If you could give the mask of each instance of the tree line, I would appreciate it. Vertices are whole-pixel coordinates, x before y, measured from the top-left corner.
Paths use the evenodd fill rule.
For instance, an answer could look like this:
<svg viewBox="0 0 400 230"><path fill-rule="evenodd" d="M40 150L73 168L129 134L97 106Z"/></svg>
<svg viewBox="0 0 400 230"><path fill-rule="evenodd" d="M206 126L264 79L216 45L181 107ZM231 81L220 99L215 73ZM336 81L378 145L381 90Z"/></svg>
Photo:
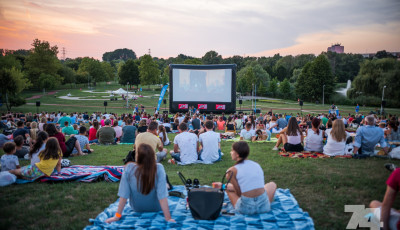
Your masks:
<svg viewBox="0 0 400 230"><path fill-rule="evenodd" d="M57 57L59 51L57 46L52 46L46 41L35 39L30 50L8 50L0 49L0 83L2 83L1 98L8 106L17 106L25 101L18 94L23 90L29 88L40 90L45 89L53 89L65 84L94 84L106 81L117 81L122 85L142 85L165 84L169 82L169 64L190 64L194 65L207 64L237 64L237 92L250 95L254 84L257 88L257 96L269 96L287 99L299 99L312 102L321 101L323 92L327 102L337 99L334 92L336 83L343 83L349 80L355 80L349 93L349 98L345 103L356 103L357 98L373 97L377 98L379 89L374 91L373 87L384 84L388 85L388 96L397 96L395 88L390 89L390 80L399 76L398 63L395 58L385 51L379 51L373 58L365 59L359 54L341 54L329 52L323 52L317 56L313 54L290 55L284 56L277 54L271 57L245 57L237 55L230 57L224 58L215 51L209 51L200 58L193 57L182 54L167 59L152 57L147 54L138 58L134 51L126 48L104 53L101 61L88 57L69 58L60 61ZM379 71L374 68L379 67Z"/></svg>

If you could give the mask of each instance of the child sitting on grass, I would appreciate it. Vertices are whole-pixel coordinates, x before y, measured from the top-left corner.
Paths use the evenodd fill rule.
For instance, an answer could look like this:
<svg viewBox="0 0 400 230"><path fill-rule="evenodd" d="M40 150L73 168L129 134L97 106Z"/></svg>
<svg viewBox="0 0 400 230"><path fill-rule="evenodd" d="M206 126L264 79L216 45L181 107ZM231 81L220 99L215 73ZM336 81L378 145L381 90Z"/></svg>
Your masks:
<svg viewBox="0 0 400 230"><path fill-rule="evenodd" d="M40 161L32 165L28 165L18 169L10 170L10 174L11 173L21 178L28 180L34 180L45 175L50 176L53 172L55 168L60 173L61 169L62 152L57 139L54 137L50 137L46 143L45 149L39 153L39 157Z"/></svg>
<svg viewBox="0 0 400 230"><path fill-rule="evenodd" d="M16 152L16 147L15 143L11 142L8 142L4 144L3 149L6 154L3 155L0 160L1 164L1 171L7 171L15 169L19 169L20 167L19 163L18 158L14 153Z"/></svg>

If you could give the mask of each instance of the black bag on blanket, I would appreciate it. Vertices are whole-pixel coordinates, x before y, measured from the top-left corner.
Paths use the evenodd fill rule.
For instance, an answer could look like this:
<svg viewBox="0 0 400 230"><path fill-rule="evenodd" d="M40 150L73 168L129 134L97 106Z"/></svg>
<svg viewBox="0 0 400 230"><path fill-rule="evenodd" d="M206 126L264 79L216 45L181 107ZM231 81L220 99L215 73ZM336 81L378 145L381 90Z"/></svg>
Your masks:
<svg viewBox="0 0 400 230"><path fill-rule="evenodd" d="M220 214L222 207L224 199L224 190L232 177L233 173L231 173L230 177L226 184L221 187L223 188L215 188L205 187L191 188L191 185L187 183L190 179L186 180L182 173L178 172L179 176L186 187L188 194L188 200L189 208L194 219L199 220L214 220L218 218ZM225 177L226 173L225 173L222 179L223 184Z"/></svg>

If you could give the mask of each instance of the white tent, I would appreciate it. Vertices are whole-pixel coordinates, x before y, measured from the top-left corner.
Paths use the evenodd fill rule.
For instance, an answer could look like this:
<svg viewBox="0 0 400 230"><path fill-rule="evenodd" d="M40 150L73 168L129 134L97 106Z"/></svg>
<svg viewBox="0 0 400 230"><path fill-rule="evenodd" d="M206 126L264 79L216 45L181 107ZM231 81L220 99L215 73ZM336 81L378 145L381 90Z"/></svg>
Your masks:
<svg viewBox="0 0 400 230"><path fill-rule="evenodd" d="M126 91L121 88L117 89L119 90L113 91L111 92L114 94L125 94L125 95L129 92Z"/></svg>

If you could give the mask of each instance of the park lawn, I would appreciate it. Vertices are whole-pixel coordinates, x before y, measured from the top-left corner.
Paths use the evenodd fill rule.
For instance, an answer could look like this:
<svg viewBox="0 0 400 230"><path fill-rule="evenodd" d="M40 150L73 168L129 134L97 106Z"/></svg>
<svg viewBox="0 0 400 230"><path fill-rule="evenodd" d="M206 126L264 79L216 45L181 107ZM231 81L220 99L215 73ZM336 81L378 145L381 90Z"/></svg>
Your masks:
<svg viewBox="0 0 400 230"><path fill-rule="evenodd" d="M251 153L249 158L259 163L264 171L265 181L275 181L279 188L289 188L303 209L308 212L313 219L317 229L345 229L352 213L344 213L344 205L368 205L371 200L376 199L382 200L386 187L385 182L390 173L382 166L387 162L399 163L400 161L374 158L360 160L352 159L292 159L279 156L276 151L272 151L273 143L250 143ZM118 183L103 182L90 183L76 182L54 183L35 183L8 186L0 189L0 225L2 229L80 229L89 224L88 219L93 218L117 199ZM222 141L221 148L224 155L221 162L211 165L197 165L181 166L169 164L163 160L164 166L172 184L177 185L181 184L176 172L180 171L188 178L198 178L202 184L210 185L214 181L220 181L223 174L234 163L230 158L230 149L232 142ZM117 145L115 146L93 146L95 152L87 156L70 158L73 165L122 165L122 160L131 148L131 145ZM28 161L21 160L21 165L27 165ZM398 199L394 207L400 207ZM175 134L169 134L171 141ZM172 145L168 145L168 150L172 150Z"/></svg>
<svg viewBox="0 0 400 230"><path fill-rule="evenodd" d="M23 112L47 111L50 112L57 111L61 111L69 113L74 112L87 112L91 113L96 111L105 112L105 111L119 114L124 113L132 113L133 109L129 109L125 108L126 102L119 97L117 101L110 101L108 90L115 90L122 88L126 90L126 86L122 86L115 83L109 84L99 83L93 91L98 92L105 92L103 93L93 93L83 92L89 89L83 85L79 85L75 88L69 88L65 86L61 89L49 91L58 91L53 95L44 94L40 91L24 91L21 95L27 99L35 95L44 95L40 98L27 100L27 104L11 109L14 111ZM313 114L328 113L330 107L329 103L324 105L305 102L303 107L299 106L297 101L283 100L266 100L262 99L256 102L257 107L264 113L272 109L273 112L290 114L294 115L298 113L303 114ZM146 108L147 112L153 113L158 101L160 90L160 86L151 86L149 90L147 86L143 86L143 91L136 93L146 96L130 103L133 107L137 104L143 104ZM252 106L252 102L248 100L243 100L242 106L237 102L236 109L246 110L248 114ZM342 114L354 113L355 105L351 106L337 105ZM61 96L66 96L69 92L74 97L83 97L93 99L101 99L99 100L69 100L58 98ZM367 114L372 111L380 110L380 108L374 107L365 107L360 105L360 113ZM400 114L400 108L385 108L386 114ZM160 110L169 110L169 97L167 92L164 98L168 100L166 105L162 104ZM38 109L35 105L35 101L40 101L41 105ZM6 106L1 106L0 112L6 112ZM103 105L103 101L107 101L108 105L106 109Z"/></svg>

